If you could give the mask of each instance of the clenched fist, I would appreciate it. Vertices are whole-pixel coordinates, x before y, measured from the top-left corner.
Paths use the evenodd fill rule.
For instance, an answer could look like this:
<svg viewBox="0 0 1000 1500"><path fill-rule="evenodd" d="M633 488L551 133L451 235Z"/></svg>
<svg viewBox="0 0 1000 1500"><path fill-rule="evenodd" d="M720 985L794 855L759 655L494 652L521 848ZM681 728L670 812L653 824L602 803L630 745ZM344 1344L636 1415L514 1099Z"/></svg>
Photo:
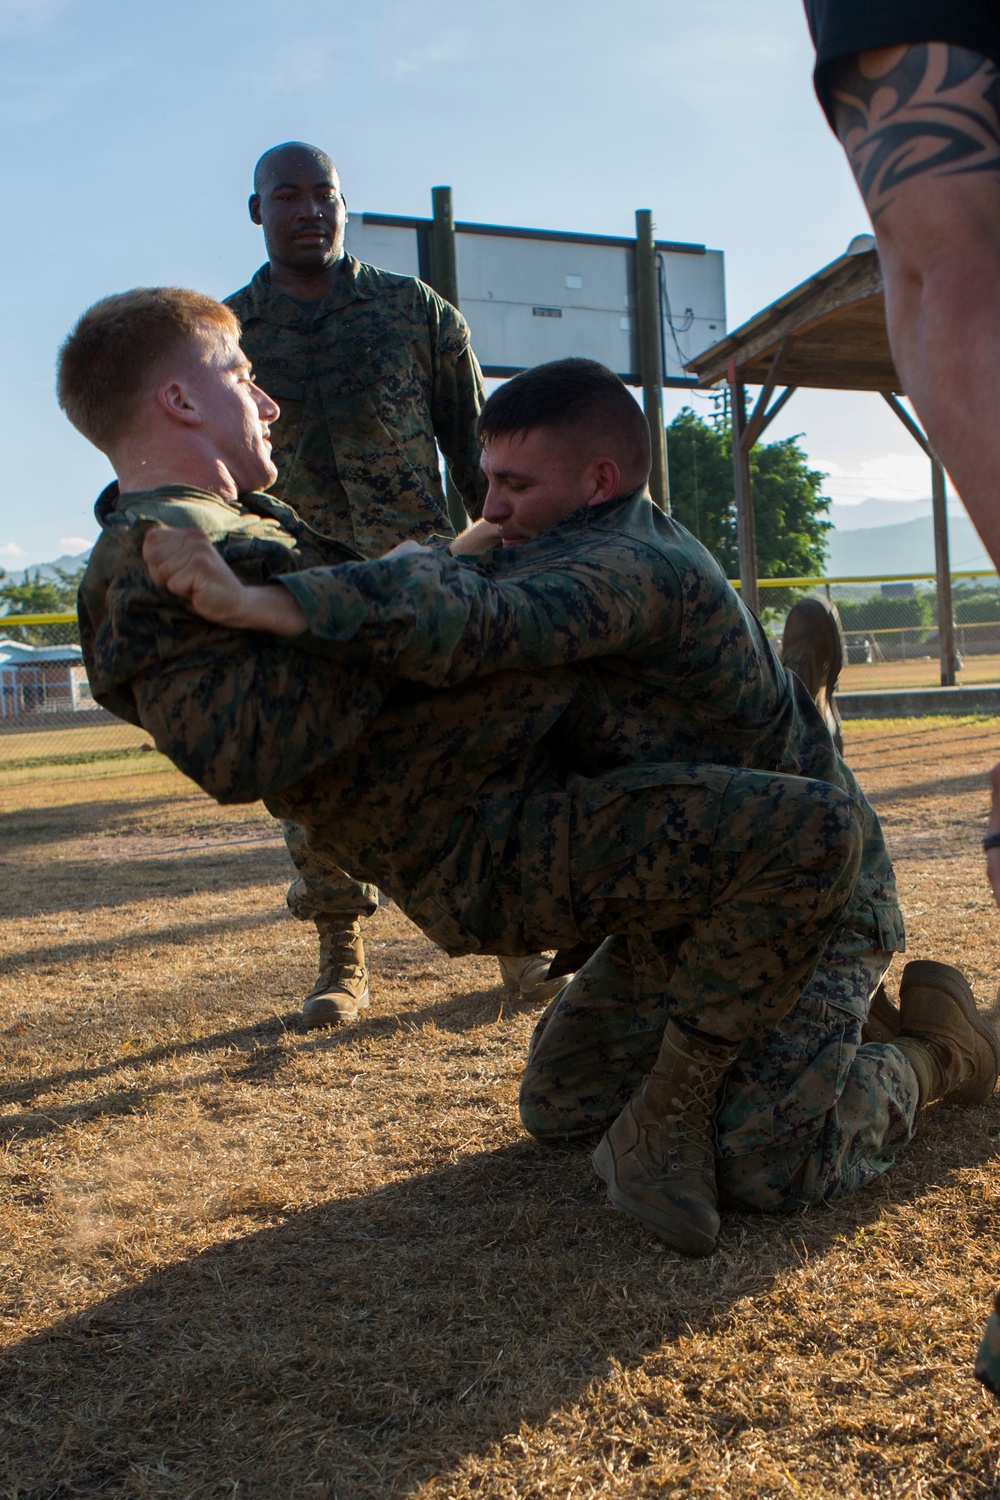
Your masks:
<svg viewBox="0 0 1000 1500"><path fill-rule="evenodd" d="M232 628L260 630L288 637L300 634L306 629L306 619L292 595L278 584L255 586L244 585L217 551L206 535L197 529L159 526L150 529L143 541L143 557L154 583L183 599L195 613L214 623Z"/></svg>

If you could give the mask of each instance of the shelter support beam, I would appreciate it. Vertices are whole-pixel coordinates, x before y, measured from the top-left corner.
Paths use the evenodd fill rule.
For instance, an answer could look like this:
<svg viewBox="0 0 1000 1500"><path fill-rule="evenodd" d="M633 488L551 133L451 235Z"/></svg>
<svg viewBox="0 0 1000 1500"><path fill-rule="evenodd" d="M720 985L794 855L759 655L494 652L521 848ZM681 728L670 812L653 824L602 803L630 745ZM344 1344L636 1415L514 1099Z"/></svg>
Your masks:
<svg viewBox="0 0 1000 1500"><path fill-rule="evenodd" d="M731 400L734 479L741 592L742 599L755 613L759 613L759 597L754 513L750 467L750 452L761 435L795 392L796 386L789 386L768 408L792 341L786 337L780 344L770 364L764 383L749 419L746 413L745 388L734 359L729 361L727 372Z"/></svg>
<svg viewBox="0 0 1000 1500"><path fill-rule="evenodd" d="M663 406L662 330L652 214L650 210L637 210L635 272L639 366L644 408L650 434L652 458L649 486L652 500L669 514L670 502Z"/></svg>
<svg viewBox="0 0 1000 1500"><path fill-rule="evenodd" d="M945 471L926 435L894 394L883 393L884 399L930 460L932 480L932 496L940 667L941 686L954 686L958 659L957 654L950 567L950 554L947 515Z"/></svg>
<svg viewBox="0 0 1000 1500"><path fill-rule="evenodd" d="M734 362L729 369L729 382L731 402L732 450L734 473L734 489L737 518L737 536L742 600L755 613L759 612L757 561L754 517L748 446L745 441L747 422L744 386L738 378Z"/></svg>
<svg viewBox="0 0 1000 1500"><path fill-rule="evenodd" d="M774 416L779 404L768 414L767 407L779 378L788 351L790 339L784 338L779 346L772 360L752 413L749 418L744 436L744 442L748 452L750 451ZM782 405L788 398L789 392L785 391L783 398L778 398Z"/></svg>

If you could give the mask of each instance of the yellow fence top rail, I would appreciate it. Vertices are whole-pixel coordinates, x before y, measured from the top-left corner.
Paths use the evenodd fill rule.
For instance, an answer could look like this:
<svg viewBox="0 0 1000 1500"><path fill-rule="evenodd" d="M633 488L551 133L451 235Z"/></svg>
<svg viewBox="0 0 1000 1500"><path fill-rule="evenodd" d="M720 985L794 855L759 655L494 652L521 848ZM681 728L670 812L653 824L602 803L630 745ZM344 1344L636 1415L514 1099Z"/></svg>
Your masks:
<svg viewBox="0 0 1000 1500"><path fill-rule="evenodd" d="M8 628L15 626L59 624L70 623L77 624L77 616L75 612L30 615L26 614L0 615L0 636Z"/></svg>
<svg viewBox="0 0 1000 1500"><path fill-rule="evenodd" d="M896 575L820 577L791 577L758 579L758 589L788 587L809 587L850 584L871 584L926 581L936 582L936 574L905 573ZM986 578L998 576L993 570L953 572L951 578ZM734 588L739 589L741 585L739 580L728 580Z"/></svg>
<svg viewBox="0 0 1000 1500"><path fill-rule="evenodd" d="M903 582L936 581L936 574L903 573L895 575L822 577L804 576L758 579L758 589L857 584L873 584ZM78 618L74 612L28 615L0 615L0 634L10 626L76 623ZM997 577L993 570L953 572L950 576L955 579ZM737 589L741 588L740 579L729 579L730 584Z"/></svg>

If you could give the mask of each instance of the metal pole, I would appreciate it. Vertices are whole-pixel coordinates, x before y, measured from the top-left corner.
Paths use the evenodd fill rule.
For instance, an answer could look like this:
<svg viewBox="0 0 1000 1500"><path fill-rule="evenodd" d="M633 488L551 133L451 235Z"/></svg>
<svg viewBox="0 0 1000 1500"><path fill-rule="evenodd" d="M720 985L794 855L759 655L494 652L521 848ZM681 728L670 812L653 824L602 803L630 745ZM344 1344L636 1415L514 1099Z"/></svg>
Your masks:
<svg viewBox="0 0 1000 1500"><path fill-rule="evenodd" d="M955 686L956 654L955 631L952 596L946 502L946 487L945 470L935 455L931 460L933 517L937 590L937 609L940 661L940 680L942 686Z"/></svg>
<svg viewBox="0 0 1000 1500"><path fill-rule="evenodd" d="M431 268L432 272L431 284L440 295L457 308L459 303L452 196L451 186L437 186L432 189Z"/></svg>
<svg viewBox="0 0 1000 1500"><path fill-rule="evenodd" d="M728 373L731 401L731 429L740 577L742 601L755 613L759 613L758 583L755 526L748 446L746 439L746 419L745 386L737 379L735 363L731 360Z"/></svg>
<svg viewBox="0 0 1000 1500"><path fill-rule="evenodd" d="M650 210L636 210L636 291L639 370L643 393L643 404L650 433L652 460L649 487L653 501L669 513L670 508L663 409L663 374L661 344L661 330L652 214Z"/></svg>

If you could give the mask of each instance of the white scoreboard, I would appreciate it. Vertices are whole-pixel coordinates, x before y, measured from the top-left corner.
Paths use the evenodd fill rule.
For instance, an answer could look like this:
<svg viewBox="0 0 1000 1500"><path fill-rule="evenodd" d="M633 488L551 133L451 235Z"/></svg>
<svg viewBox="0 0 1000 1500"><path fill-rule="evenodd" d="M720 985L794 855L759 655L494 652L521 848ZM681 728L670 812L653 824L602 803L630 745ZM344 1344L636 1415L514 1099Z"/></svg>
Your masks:
<svg viewBox="0 0 1000 1500"><path fill-rule="evenodd" d="M598 359L631 384L640 384L635 309L634 240L623 238L456 222L455 245L460 306L471 327L473 346L486 375L504 377L545 361L574 355ZM664 383L677 387L697 384L683 369L685 362L720 340L726 333L723 253L699 245L656 241L656 254ZM431 220L366 214L349 219L346 241L348 251L362 261L429 281Z"/></svg>

